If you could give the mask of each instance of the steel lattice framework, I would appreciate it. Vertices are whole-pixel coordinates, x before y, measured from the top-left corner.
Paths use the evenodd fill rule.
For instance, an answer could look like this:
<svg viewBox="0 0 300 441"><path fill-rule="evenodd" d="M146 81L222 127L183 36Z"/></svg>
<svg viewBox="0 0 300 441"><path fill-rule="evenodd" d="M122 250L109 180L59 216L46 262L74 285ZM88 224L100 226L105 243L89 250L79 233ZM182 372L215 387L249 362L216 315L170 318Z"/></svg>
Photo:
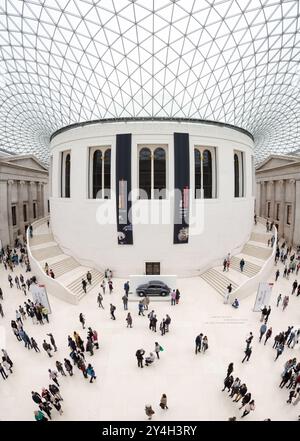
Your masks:
<svg viewBox="0 0 300 441"><path fill-rule="evenodd" d="M0 0L0 147L16 152L33 152L42 160L47 160L50 134L64 125L95 119L133 117L172 117L208 119L224 122L245 128L254 135L257 161L272 152L283 153L299 149L298 130L300 118L299 92L300 74L299 0L18 0Z"/></svg>

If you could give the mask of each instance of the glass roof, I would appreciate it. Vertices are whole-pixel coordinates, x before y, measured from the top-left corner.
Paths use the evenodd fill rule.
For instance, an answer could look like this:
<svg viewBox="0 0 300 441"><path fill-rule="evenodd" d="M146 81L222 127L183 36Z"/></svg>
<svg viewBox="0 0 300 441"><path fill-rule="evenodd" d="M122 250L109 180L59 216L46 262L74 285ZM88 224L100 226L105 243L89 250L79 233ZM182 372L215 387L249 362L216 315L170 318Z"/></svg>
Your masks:
<svg viewBox="0 0 300 441"><path fill-rule="evenodd" d="M0 0L0 148L20 153L34 152L40 159L47 161L50 135L59 128L73 123L96 119L132 117L173 117L206 119L229 123L246 129L254 135L257 161L272 153L284 153L299 149L298 130L300 115L299 95L300 73L299 0Z"/></svg>

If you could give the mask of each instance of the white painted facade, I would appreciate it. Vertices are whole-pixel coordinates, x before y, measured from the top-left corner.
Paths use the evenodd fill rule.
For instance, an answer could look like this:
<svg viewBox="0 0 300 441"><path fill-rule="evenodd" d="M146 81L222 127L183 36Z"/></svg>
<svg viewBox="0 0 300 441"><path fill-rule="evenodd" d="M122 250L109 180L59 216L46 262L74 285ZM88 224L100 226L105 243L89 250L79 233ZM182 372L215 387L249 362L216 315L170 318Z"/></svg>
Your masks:
<svg viewBox="0 0 300 441"><path fill-rule="evenodd" d="M177 274L183 276L189 276L197 274L221 259L229 252L233 253L238 252L249 237L253 222L253 211L254 207L252 161L253 151L253 141L247 134L227 126L190 122L162 121L132 121L124 122L97 123L71 128L54 136L51 142L51 223L54 236L64 251L85 264L99 269L110 268L116 276L145 273L145 262L161 262L161 274ZM138 189L138 152L140 145L154 144L167 146L167 190L173 191L174 185L174 147L173 136L174 132L189 133L190 157L190 205L192 215L198 207L199 212L197 216L201 230L195 234L190 230L189 244L173 244L173 199L171 194L164 200L138 200L135 196L132 201L134 208L132 216L133 230L133 245L118 245L117 236L115 188L116 178L115 174L116 134L132 133L132 189ZM111 146L111 184L112 196L110 200L88 199L89 165L89 148ZM194 199L194 150L195 146L215 147L216 156L216 199ZM244 197L234 198L234 151L241 151L244 155ZM71 151L71 167L70 198L61 198L61 152ZM149 212L153 213L159 206L170 220L164 224L155 224L151 218L143 225L138 221ZM97 223L97 212L105 203L112 222L103 224Z"/></svg>

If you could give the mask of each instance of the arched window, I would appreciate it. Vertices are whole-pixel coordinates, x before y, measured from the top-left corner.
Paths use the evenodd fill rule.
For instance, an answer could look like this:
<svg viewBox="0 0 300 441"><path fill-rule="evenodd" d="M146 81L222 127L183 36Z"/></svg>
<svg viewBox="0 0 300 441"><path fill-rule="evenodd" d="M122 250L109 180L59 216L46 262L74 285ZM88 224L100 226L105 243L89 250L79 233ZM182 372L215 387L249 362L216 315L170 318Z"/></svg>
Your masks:
<svg viewBox="0 0 300 441"><path fill-rule="evenodd" d="M106 147L100 147L96 148L90 148L90 163L89 186L89 197L95 199L109 199L111 196L111 149Z"/></svg>
<svg viewBox="0 0 300 441"><path fill-rule="evenodd" d="M155 199L159 198L160 199L165 198L165 190L164 192L162 191L166 189L166 153L164 149L162 148L157 148L154 152L154 197Z"/></svg>
<svg viewBox="0 0 300 441"><path fill-rule="evenodd" d="M212 198L212 156L210 151L206 149L203 153L203 180L204 198Z"/></svg>
<svg viewBox="0 0 300 441"><path fill-rule="evenodd" d="M93 199L100 198L101 198L102 186L102 151L98 150L96 150L93 155Z"/></svg>
<svg viewBox="0 0 300 441"><path fill-rule="evenodd" d="M149 148L143 148L140 150L139 157L139 180L140 198L143 199L147 199L145 198L151 199L151 152Z"/></svg>
<svg viewBox="0 0 300 441"><path fill-rule="evenodd" d="M195 198L199 198L201 196L198 196L200 192L201 188L201 154L199 150L197 149L194 150L195 171Z"/></svg>
<svg viewBox="0 0 300 441"><path fill-rule="evenodd" d="M105 191L104 197L105 199L109 199L110 198L111 188L111 149L107 149L105 152L104 157L104 193Z"/></svg>
<svg viewBox="0 0 300 441"><path fill-rule="evenodd" d="M194 151L194 159L195 196L196 199L203 198L208 199L215 198L216 196L215 159L216 155L215 148L211 147L210 149L202 147L196 147Z"/></svg>
<svg viewBox="0 0 300 441"><path fill-rule="evenodd" d="M69 198L70 198L70 176L71 162L71 158L70 154L67 154L65 160L65 192L64 197Z"/></svg>
<svg viewBox="0 0 300 441"><path fill-rule="evenodd" d="M240 185L239 166L239 159L237 154L235 152L234 157L234 195L235 197L239 197L240 195Z"/></svg>

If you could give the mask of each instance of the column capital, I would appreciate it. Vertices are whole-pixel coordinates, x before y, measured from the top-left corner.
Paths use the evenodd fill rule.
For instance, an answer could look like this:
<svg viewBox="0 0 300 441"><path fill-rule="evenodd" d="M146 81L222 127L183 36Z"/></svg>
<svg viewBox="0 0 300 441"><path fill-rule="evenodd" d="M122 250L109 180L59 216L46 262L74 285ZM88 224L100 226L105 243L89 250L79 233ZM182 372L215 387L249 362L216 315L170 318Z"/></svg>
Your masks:
<svg viewBox="0 0 300 441"><path fill-rule="evenodd" d="M22 180L20 180L19 183L21 185L25 185L26 181Z"/></svg>
<svg viewBox="0 0 300 441"><path fill-rule="evenodd" d="M10 185L14 184L14 180L9 180L6 182Z"/></svg>
<svg viewBox="0 0 300 441"><path fill-rule="evenodd" d="M32 181L31 181L28 183L32 186L36 184L36 182Z"/></svg>
<svg viewBox="0 0 300 441"><path fill-rule="evenodd" d="M294 179L290 179L289 182L291 184L295 184L296 180Z"/></svg>
<svg viewBox="0 0 300 441"><path fill-rule="evenodd" d="M275 181L271 180L267 182L272 185L275 183L273 182Z"/></svg>
<svg viewBox="0 0 300 441"><path fill-rule="evenodd" d="M282 180L280 180L277 182L281 185L283 185L285 181L281 179Z"/></svg>

